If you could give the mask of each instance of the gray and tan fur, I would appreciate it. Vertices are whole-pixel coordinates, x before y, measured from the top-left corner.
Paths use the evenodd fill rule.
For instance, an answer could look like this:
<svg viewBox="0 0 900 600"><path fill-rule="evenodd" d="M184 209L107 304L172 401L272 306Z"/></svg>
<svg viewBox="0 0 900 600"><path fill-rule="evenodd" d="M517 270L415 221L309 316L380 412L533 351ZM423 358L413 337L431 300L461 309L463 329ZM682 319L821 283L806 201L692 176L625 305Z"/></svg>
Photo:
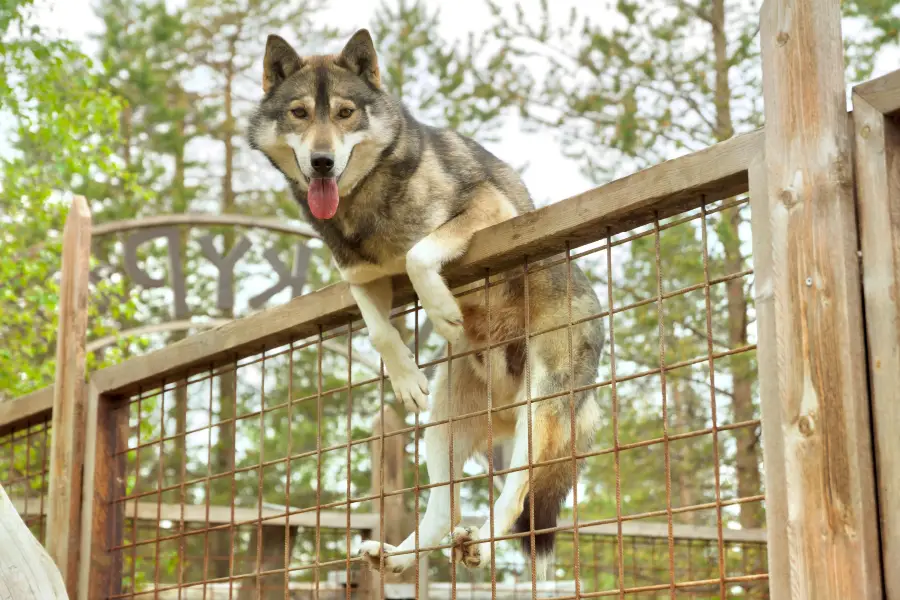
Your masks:
<svg viewBox="0 0 900 600"><path fill-rule="evenodd" d="M359 30L338 55L301 57L281 37L270 36L266 46L262 99L250 125L250 141L285 176L302 211L327 244L344 279L349 282L372 341L382 357L395 394L411 411L425 410L429 394L433 422L460 416L453 424L454 479L462 476L464 463L477 452L487 452L487 416L463 417L487 408L489 379L494 408L525 402L527 378L532 399L593 383L604 343L603 323L595 319L566 329L565 324L599 313L599 302L582 270L562 264L529 273L527 295L522 270L512 271L490 291L490 324L484 290L455 297L440 275L442 266L463 254L474 232L535 208L517 172L476 143L456 133L421 124L382 88L375 48L367 30ZM598 402L592 392L579 392L532 403L531 463L572 456L572 431L578 453L589 450L599 418ZM406 271L429 318L457 355L514 337L508 345L454 359L451 368L441 363L430 385L388 317L393 299L389 274ZM490 521L479 528L459 527L459 514L452 516L449 485L432 488L419 530L419 548L438 545L450 530L455 559L471 567L491 565L492 546L486 540L492 532ZM534 468L534 529L554 528L561 506L573 486L572 461ZM510 472L494 507L493 536L530 531L529 470ZM528 412L524 405L493 413L493 440L513 439L510 469L529 465ZM429 484L450 481L449 426L428 427L424 436ZM399 573L414 564L415 533L396 547L385 545L386 557L378 541L364 541L359 552L374 565ZM330 219L315 219L306 200L311 178L335 177L340 196L336 214ZM542 564L552 555L554 534L536 534L535 553ZM531 336L525 345L526 295ZM530 552L530 535L522 538L526 552ZM457 484L455 507L460 507Z"/></svg>

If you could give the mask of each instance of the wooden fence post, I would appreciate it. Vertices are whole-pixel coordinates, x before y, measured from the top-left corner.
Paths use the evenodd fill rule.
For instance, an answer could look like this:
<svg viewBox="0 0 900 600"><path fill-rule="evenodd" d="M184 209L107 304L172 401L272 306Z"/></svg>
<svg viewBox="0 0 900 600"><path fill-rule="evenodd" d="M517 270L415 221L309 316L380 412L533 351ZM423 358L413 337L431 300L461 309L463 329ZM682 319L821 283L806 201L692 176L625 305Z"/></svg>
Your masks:
<svg viewBox="0 0 900 600"><path fill-rule="evenodd" d="M900 565L900 438L895 431L900 420L900 259L900 126L867 100L864 86L853 91L853 116L855 131L857 198L860 231L870 384L878 482L882 553L882 564L890 566ZM900 600L900 569L887 567L884 574L887 600ZM900 76L894 76L894 102L900 103Z"/></svg>
<svg viewBox="0 0 900 600"><path fill-rule="evenodd" d="M63 234L61 279L59 299L55 381L52 420L46 547L63 576L70 597L75 597L80 541L80 516L84 443L85 370L90 248L91 238L91 215L86 199L75 195L67 217Z"/></svg>
<svg viewBox="0 0 900 600"><path fill-rule="evenodd" d="M770 421L764 446L767 491L779 508L769 519L773 554L788 559L770 561L773 598L822 600L881 599L882 591L872 451L854 201L852 147L845 92L839 0L766 0L761 15L768 220L761 225L769 230L760 234L755 220L754 236L761 235L771 243L771 286L775 309L758 315L761 332L774 331L777 360L760 360L760 377L770 392L777 386L777 401L765 400L763 421Z"/></svg>

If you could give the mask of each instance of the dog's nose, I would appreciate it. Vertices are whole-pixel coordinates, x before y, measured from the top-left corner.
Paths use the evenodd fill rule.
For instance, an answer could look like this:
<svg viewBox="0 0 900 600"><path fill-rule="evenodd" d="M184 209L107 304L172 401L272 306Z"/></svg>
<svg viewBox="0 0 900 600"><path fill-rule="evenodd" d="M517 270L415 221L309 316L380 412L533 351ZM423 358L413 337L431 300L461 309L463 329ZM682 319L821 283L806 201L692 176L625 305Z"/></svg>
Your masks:
<svg viewBox="0 0 900 600"><path fill-rule="evenodd" d="M311 157L311 165L316 172L322 175L326 175L330 173L334 166L334 156L330 153L313 153Z"/></svg>

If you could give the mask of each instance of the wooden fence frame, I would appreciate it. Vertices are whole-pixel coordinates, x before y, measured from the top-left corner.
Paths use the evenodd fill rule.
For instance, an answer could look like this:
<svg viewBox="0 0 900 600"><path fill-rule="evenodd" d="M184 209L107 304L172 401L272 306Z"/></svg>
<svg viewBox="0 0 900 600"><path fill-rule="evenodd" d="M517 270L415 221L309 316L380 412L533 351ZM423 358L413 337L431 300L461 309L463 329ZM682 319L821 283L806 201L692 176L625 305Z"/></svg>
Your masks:
<svg viewBox="0 0 900 600"><path fill-rule="evenodd" d="M900 600L900 570L883 567L900 563L900 440L891 427L900 420L900 98L900 70L853 88L851 117L847 118L838 1L766 0L761 20L767 127L663 163L479 232L465 255L444 270L451 286L462 285L528 260L538 260L579 245L715 201L750 192L758 312L760 376L768 519L768 541L772 598L831 600L854 598ZM162 349L91 374L86 396L86 418L61 437L54 427L53 446L84 447L83 498L70 517L80 519L79 564L74 576L71 563L60 566L79 599L100 598L118 584L110 578L118 571L107 549L122 531L124 514L110 510L110 500L123 483L124 466L114 458L126 424L116 419L124 399L144 385L177 375L180 379L360 317L347 284L340 282L280 306L209 330ZM0 432L60 410L51 391L44 390L0 404ZM393 275L395 306L411 302L414 293L403 272ZM78 482L51 483L52 495L72 494Z"/></svg>

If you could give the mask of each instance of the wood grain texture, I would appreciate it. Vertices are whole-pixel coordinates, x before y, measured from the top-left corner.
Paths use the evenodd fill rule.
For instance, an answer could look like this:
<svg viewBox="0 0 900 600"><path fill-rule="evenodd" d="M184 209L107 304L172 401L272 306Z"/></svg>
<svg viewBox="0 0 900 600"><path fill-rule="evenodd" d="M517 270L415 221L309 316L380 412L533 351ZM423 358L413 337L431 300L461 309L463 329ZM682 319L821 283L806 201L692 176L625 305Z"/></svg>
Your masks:
<svg viewBox="0 0 900 600"><path fill-rule="evenodd" d="M78 564L80 535L81 481L84 447L84 408L85 402L86 342L91 233L91 216L85 197L75 195L67 217L63 233L61 278L59 298L55 380L53 400L46 548L64 577L70 596L75 595Z"/></svg>
<svg viewBox="0 0 900 600"><path fill-rule="evenodd" d="M877 111L888 116L897 116L900 112L900 70L895 70L885 75L855 86L853 91L855 96L864 100Z"/></svg>
<svg viewBox="0 0 900 600"><path fill-rule="evenodd" d="M768 563L770 588L773 598L788 597L784 591L790 589L790 570L788 541L783 529L776 524L788 522L788 490L784 439L781 434L782 418L778 385L780 373L777 350L774 279L772 251L772 226L769 215L767 173L764 152L750 166L749 177L755 297L754 302L757 314L757 347L763 459L765 468L766 512L768 539Z"/></svg>
<svg viewBox="0 0 900 600"><path fill-rule="evenodd" d="M565 251L566 241L574 246L603 238L609 230L616 233L651 222L655 211L662 217L699 206L704 197L708 202L730 197L747 191L747 168L750 160L762 147L762 133L758 131L736 137L696 153L668 161L576 196L477 232L466 255L443 269L451 286L465 285L483 276L486 268L501 270L520 263L526 256L534 261ZM141 385L149 385L168 375L187 376L245 355L318 333L320 326L327 329L360 317L347 283L339 283L294 299L285 304L196 335L145 356L137 357L95 373L92 377L101 392L130 395ZM413 289L404 273L394 276L395 306L413 300Z"/></svg>
<svg viewBox="0 0 900 600"><path fill-rule="evenodd" d="M28 394L0 402L0 435L6 434L11 431L29 424L44 422L50 420L52 412L54 396L54 389L52 385L37 390Z"/></svg>
<svg viewBox="0 0 900 600"><path fill-rule="evenodd" d="M774 313L778 369L779 435L783 437L787 520L776 525L786 537L789 566L789 588L773 588L773 598L834 600L882 598L874 478L853 189L852 141L847 113L839 0L766 0L761 13L761 29L769 222L771 230Z"/></svg>
<svg viewBox="0 0 900 600"><path fill-rule="evenodd" d="M900 127L858 94L853 93L857 195L867 336L868 364L873 423L875 434L875 460L877 471L883 565L900 565L900 439L896 432L900 417L900 260ZM886 600L900 600L900 570L888 567L884 572ZM900 87L894 93L900 100Z"/></svg>
<svg viewBox="0 0 900 600"><path fill-rule="evenodd" d="M1 485L0 486L0 562L0 600L61 600L69 598L63 578L50 556L24 523Z"/></svg>
<svg viewBox="0 0 900 600"><path fill-rule="evenodd" d="M101 395L93 383L88 388L84 474L84 494L81 517L82 536L79 551L83 558L80 562L77 596L78 600L91 600L105 597L121 587L121 556L114 556L108 549L123 540L124 504L113 504L114 499L125 493L125 453L116 458L116 448L123 449L128 439L128 411L113 398Z"/></svg>

